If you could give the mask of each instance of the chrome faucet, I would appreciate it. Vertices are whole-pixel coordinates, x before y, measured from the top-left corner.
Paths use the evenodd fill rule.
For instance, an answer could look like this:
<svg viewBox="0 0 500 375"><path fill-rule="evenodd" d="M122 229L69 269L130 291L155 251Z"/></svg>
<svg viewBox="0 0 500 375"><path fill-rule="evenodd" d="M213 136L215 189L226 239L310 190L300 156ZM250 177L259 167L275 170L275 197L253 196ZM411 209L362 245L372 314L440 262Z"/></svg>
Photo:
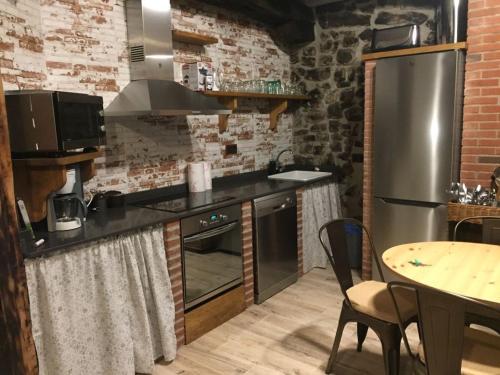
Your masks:
<svg viewBox="0 0 500 375"><path fill-rule="evenodd" d="M272 174L278 173L282 172L284 168L281 164L279 160L280 157L283 153L288 152L292 153L292 149L291 151L290 147L279 152L275 159L270 161L269 166L269 173Z"/></svg>

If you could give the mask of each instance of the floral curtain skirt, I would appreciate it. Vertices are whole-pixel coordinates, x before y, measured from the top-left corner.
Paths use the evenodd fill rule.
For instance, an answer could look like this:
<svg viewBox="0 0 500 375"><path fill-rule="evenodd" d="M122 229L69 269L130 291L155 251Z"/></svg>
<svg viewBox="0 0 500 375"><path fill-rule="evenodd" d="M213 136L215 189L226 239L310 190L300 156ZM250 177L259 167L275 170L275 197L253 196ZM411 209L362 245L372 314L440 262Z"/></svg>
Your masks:
<svg viewBox="0 0 500 375"><path fill-rule="evenodd" d="M327 258L319 240L318 233L320 227L327 222L342 217L340 200L337 183L319 183L305 189L303 195L303 264L304 272L309 272L312 268L319 267L324 268L327 264Z"/></svg>
<svg viewBox="0 0 500 375"><path fill-rule="evenodd" d="M48 257L25 261L32 320L32 327L40 368L40 375L86 375L91 374L122 375L139 373L153 373L154 359L164 356L165 360L173 360L176 352L176 341L174 327L174 306L164 247L162 226L159 226L75 247L69 251Z"/></svg>

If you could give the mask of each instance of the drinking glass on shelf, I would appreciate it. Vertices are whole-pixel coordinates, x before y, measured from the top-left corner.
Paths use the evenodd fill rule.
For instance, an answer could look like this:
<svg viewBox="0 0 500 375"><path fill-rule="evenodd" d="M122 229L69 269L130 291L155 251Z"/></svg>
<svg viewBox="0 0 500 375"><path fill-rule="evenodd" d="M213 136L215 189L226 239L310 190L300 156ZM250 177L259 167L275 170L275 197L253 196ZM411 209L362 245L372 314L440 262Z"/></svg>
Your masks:
<svg viewBox="0 0 500 375"><path fill-rule="evenodd" d="M282 84L283 90L283 94L287 95L291 95L291 85L288 83L284 83Z"/></svg>
<svg viewBox="0 0 500 375"><path fill-rule="evenodd" d="M245 87L245 82L243 81L239 81L235 82L235 89L233 89L237 92L245 92L246 88Z"/></svg>
<svg viewBox="0 0 500 375"><path fill-rule="evenodd" d="M250 81L250 92L254 93L258 93L259 91L259 81L254 79Z"/></svg>
<svg viewBox="0 0 500 375"><path fill-rule="evenodd" d="M277 94L283 95L284 93L284 87L281 81L282 80L277 80L276 86Z"/></svg>
<svg viewBox="0 0 500 375"><path fill-rule="evenodd" d="M258 80L258 92L261 93L265 93L266 91L266 81L264 80Z"/></svg>
<svg viewBox="0 0 500 375"><path fill-rule="evenodd" d="M273 81L268 81L264 82L266 83L266 88L265 93L270 94L272 94L273 90Z"/></svg>
<svg viewBox="0 0 500 375"><path fill-rule="evenodd" d="M216 88L220 91L226 91L225 86L225 77L222 70L220 69L216 69L218 70L214 71L214 83Z"/></svg>

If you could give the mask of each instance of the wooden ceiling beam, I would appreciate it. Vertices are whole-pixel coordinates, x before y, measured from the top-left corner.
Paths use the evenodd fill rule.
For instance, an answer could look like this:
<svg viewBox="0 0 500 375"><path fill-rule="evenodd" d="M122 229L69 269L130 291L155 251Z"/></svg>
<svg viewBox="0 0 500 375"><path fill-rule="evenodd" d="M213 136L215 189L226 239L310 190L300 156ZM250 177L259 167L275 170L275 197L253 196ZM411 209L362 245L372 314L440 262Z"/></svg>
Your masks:
<svg viewBox="0 0 500 375"><path fill-rule="evenodd" d="M203 3L208 4L224 9L232 11L265 24L272 27L272 36L287 44L299 44L309 42L314 40L314 27L315 17L312 9L298 0L258 0L243 2L239 0L204 0Z"/></svg>

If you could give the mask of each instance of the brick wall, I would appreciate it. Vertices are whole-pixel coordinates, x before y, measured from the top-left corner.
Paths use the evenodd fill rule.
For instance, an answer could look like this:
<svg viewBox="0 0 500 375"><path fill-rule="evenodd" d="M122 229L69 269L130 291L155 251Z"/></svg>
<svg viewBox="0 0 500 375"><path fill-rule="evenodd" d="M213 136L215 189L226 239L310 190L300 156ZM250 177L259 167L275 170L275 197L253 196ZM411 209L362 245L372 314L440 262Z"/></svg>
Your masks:
<svg viewBox="0 0 500 375"><path fill-rule="evenodd" d="M304 273L303 262L303 195L304 189L302 188L296 191L297 197L297 240L298 262L298 277L302 277Z"/></svg>
<svg viewBox="0 0 500 375"><path fill-rule="evenodd" d="M174 299L175 309L175 330L177 341L177 346L182 346L185 342L184 317L184 304L183 295L182 272L181 244L180 229L180 221L175 221L164 225L164 239L169 275L171 282L172 291Z"/></svg>
<svg viewBox="0 0 500 375"><path fill-rule="evenodd" d="M373 136L374 92L375 66L376 64L373 60L365 63L365 93L364 110L364 137L363 158L364 162L363 167L363 223L371 233L371 221L373 198L372 194L373 182L372 176L373 156ZM370 246L365 234L363 237L362 270L362 278L365 280L371 279L371 274L372 264Z"/></svg>
<svg viewBox="0 0 500 375"><path fill-rule="evenodd" d="M467 50L464 113L462 149L461 180L470 186L478 184L489 186L491 173L500 163L500 0L469 0Z"/></svg>
<svg viewBox="0 0 500 375"><path fill-rule="evenodd" d="M254 303L254 284L253 261L253 233L252 210L251 202L244 202L242 205L242 223L243 247L242 251L243 257L243 262L244 284L246 306L248 307Z"/></svg>
<svg viewBox="0 0 500 375"><path fill-rule="evenodd" d="M58 0L0 0L0 74L6 89L40 88L73 91L102 95L106 106L129 81L129 70L124 1ZM194 116L169 118L154 122L132 120L107 123L108 141L104 157L97 160L97 176L87 184L87 189L113 189L129 192L184 183L186 162L204 159L212 162L214 176L264 169L271 156L292 144L292 115L286 114L280 119L277 133L268 130L269 114L263 114L269 111L268 102L242 101L242 114L230 116L229 132L218 134L217 116ZM287 81L290 76L290 58L273 41L263 26L230 13L189 0L172 0L173 23L177 29L200 32L218 37L220 43L204 47L175 43L175 77L180 80L180 64L189 61L210 61L223 72L226 79L277 78ZM238 154L224 155L225 144L238 144ZM287 153L283 159L289 163L293 158Z"/></svg>

